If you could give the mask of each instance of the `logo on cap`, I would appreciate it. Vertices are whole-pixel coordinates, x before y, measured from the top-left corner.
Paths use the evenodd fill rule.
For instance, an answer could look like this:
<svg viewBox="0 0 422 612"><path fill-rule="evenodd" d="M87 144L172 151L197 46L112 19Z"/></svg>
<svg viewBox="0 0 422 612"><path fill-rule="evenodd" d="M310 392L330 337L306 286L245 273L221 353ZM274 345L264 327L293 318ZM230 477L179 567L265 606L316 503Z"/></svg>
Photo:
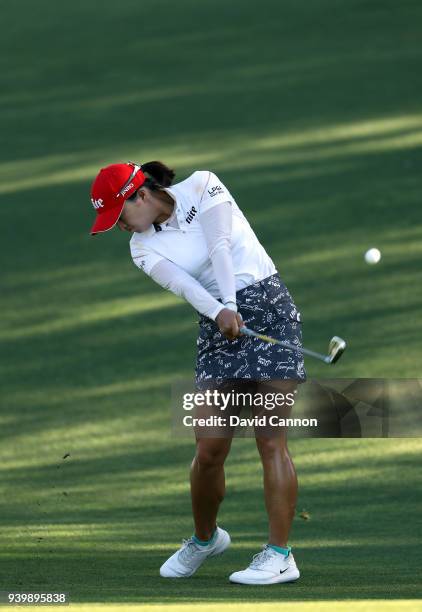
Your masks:
<svg viewBox="0 0 422 612"><path fill-rule="evenodd" d="M100 198L98 199L91 198L91 202L95 210L96 209L103 208L104 206L103 201L104 200Z"/></svg>
<svg viewBox="0 0 422 612"><path fill-rule="evenodd" d="M124 196L128 191L134 187L134 185L135 184L131 183L128 185L123 189L121 190L122 191L118 194Z"/></svg>

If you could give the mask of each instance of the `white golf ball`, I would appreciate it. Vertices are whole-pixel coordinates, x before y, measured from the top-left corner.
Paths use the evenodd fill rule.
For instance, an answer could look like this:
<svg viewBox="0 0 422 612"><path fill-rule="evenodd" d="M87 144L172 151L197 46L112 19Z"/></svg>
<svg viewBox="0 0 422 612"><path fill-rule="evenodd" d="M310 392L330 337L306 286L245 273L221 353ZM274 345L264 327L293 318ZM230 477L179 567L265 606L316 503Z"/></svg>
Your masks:
<svg viewBox="0 0 422 612"><path fill-rule="evenodd" d="M364 257L367 264L372 265L376 264L380 261L381 257L381 252L376 248L371 248L366 252Z"/></svg>

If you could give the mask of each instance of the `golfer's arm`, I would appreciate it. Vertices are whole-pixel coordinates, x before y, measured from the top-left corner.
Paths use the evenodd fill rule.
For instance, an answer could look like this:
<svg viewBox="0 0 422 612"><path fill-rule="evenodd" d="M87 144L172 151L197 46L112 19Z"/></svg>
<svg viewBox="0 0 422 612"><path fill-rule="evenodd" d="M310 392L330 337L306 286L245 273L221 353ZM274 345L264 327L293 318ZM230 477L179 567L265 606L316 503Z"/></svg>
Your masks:
<svg viewBox="0 0 422 612"><path fill-rule="evenodd" d="M214 320L217 316L224 306L209 293L204 288L200 283L189 274L172 262L166 259L160 259L151 269L149 274L154 281L164 288L185 299L200 313Z"/></svg>
<svg viewBox="0 0 422 612"><path fill-rule="evenodd" d="M212 263L214 273L219 289L221 298L224 304L230 303L231 308L236 310L236 288L231 249L232 211L230 202L227 201L219 203L200 214L199 219L206 241L209 255Z"/></svg>

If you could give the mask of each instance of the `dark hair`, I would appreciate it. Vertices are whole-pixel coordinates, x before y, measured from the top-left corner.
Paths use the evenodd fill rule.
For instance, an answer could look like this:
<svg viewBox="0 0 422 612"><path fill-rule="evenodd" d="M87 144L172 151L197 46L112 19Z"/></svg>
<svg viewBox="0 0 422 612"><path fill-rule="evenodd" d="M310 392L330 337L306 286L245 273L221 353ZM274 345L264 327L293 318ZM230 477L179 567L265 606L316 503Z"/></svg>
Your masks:
<svg viewBox="0 0 422 612"><path fill-rule="evenodd" d="M141 169L146 176L146 180L142 185L153 191L158 191L164 187L170 186L175 175L175 172L160 161L151 161L141 165ZM134 200L137 196L137 190L127 199L128 200Z"/></svg>
<svg viewBox="0 0 422 612"><path fill-rule="evenodd" d="M141 167L142 171L147 175L147 179L144 184L144 185L152 191L157 191L164 187L170 186L175 176L175 172L160 161L150 161L152 162L143 163Z"/></svg>

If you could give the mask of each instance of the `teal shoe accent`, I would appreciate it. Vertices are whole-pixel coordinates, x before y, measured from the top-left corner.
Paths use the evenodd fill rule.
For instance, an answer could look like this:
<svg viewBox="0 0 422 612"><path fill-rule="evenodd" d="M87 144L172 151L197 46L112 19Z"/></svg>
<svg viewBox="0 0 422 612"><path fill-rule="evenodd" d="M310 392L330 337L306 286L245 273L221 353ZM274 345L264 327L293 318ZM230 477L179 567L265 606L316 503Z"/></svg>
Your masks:
<svg viewBox="0 0 422 612"><path fill-rule="evenodd" d="M289 554L291 550L291 547L289 546L286 548L280 547L275 545L269 544L269 546L277 552L287 557Z"/></svg>
<svg viewBox="0 0 422 612"><path fill-rule="evenodd" d="M217 534L217 529L215 528L213 533L210 539L205 541L201 540L194 535L193 534L192 538L197 545L202 546L206 546L210 544L214 541Z"/></svg>

